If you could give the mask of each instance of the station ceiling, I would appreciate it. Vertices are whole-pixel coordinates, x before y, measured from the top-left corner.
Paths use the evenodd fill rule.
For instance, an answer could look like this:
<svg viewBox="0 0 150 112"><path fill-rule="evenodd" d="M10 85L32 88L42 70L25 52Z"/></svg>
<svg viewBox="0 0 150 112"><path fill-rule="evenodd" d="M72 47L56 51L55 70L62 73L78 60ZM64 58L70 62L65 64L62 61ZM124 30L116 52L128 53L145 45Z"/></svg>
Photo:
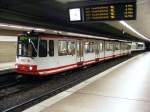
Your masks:
<svg viewBox="0 0 150 112"><path fill-rule="evenodd" d="M69 22L68 15L68 7L67 3L71 1L78 1L76 0L0 0L0 23L7 23L14 24L27 25L37 27L49 28L59 30L71 31L72 32L88 34L102 36L106 36L112 38L121 39L134 40L136 41L137 39L142 40L138 38L139 36L130 31L126 28L117 22L109 22L89 23L73 24ZM137 11L138 9L137 19L136 21L132 21L126 22L129 24L145 36L150 38L150 34L149 30L150 22L149 20L150 16L150 4L149 0L138 0L137 6L138 5ZM122 29L126 32L123 36Z"/></svg>

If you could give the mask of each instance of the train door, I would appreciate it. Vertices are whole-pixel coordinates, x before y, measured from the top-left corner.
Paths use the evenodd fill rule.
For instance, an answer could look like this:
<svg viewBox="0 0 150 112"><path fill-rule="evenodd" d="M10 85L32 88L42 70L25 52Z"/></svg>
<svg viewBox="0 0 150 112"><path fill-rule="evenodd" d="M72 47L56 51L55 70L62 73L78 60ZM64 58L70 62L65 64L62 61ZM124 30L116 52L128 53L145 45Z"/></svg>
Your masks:
<svg viewBox="0 0 150 112"><path fill-rule="evenodd" d="M84 61L83 52L83 44L82 40L77 40L77 56L76 60L77 58L77 63L82 63Z"/></svg>
<svg viewBox="0 0 150 112"><path fill-rule="evenodd" d="M104 41L100 41L99 44L99 58L104 58L104 50L105 52L104 45Z"/></svg>
<svg viewBox="0 0 150 112"><path fill-rule="evenodd" d="M95 57L97 60L100 56L99 48L100 49L99 41L96 41L95 44Z"/></svg>

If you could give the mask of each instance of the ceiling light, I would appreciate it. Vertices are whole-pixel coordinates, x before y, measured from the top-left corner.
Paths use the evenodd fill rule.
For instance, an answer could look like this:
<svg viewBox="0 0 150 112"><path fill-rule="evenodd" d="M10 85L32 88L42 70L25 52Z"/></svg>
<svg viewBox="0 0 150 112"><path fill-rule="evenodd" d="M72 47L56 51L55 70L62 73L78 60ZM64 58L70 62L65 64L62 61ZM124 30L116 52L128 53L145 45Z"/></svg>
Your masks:
<svg viewBox="0 0 150 112"><path fill-rule="evenodd" d="M120 23L121 24L126 27L133 32L138 35L142 38L150 41L149 39L137 31L132 27L124 21L119 21Z"/></svg>
<svg viewBox="0 0 150 112"><path fill-rule="evenodd" d="M52 32L56 33L59 32L55 30Z"/></svg>
<svg viewBox="0 0 150 112"><path fill-rule="evenodd" d="M61 32L63 31L58 31L59 34L63 33Z"/></svg>
<svg viewBox="0 0 150 112"><path fill-rule="evenodd" d="M23 27L23 29L28 30L33 30L33 28L31 27Z"/></svg>
<svg viewBox="0 0 150 112"><path fill-rule="evenodd" d="M47 29L33 27L23 26L18 25L8 24L0 23L0 27L10 28L15 29L25 30L26 31L33 30L41 32L45 32L46 30Z"/></svg>
<svg viewBox="0 0 150 112"><path fill-rule="evenodd" d="M47 31L46 30L41 28L36 28L32 30L43 32Z"/></svg>
<svg viewBox="0 0 150 112"><path fill-rule="evenodd" d="M0 24L0 26L5 27L9 26L6 24Z"/></svg>
<svg viewBox="0 0 150 112"><path fill-rule="evenodd" d="M8 27L20 29L24 28L23 27L15 25L8 25Z"/></svg>

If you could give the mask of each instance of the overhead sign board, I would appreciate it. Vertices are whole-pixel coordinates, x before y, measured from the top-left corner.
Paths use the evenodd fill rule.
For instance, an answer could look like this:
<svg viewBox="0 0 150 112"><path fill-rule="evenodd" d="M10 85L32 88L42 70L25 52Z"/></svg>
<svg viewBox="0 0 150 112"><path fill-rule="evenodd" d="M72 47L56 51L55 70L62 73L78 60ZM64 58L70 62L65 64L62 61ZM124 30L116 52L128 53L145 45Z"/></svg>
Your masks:
<svg viewBox="0 0 150 112"><path fill-rule="evenodd" d="M108 20L106 21L113 20L136 20L136 2L125 2L123 3L114 3L108 4L104 3L106 4L90 5L84 6L76 8L71 8L69 9L69 13L70 21L79 21L83 22L96 21L103 21Z"/></svg>
<svg viewBox="0 0 150 112"><path fill-rule="evenodd" d="M70 21L81 21L81 12L80 8L73 8L75 9L70 9L69 11Z"/></svg>

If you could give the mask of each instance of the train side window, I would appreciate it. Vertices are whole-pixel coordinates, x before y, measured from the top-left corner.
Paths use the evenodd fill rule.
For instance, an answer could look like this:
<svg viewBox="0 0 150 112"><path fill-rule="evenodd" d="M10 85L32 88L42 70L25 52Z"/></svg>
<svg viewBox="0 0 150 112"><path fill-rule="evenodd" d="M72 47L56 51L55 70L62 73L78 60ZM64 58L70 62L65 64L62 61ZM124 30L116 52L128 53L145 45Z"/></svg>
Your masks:
<svg viewBox="0 0 150 112"><path fill-rule="evenodd" d="M52 56L50 57L54 56L54 41L53 40L49 40L49 56Z"/></svg>
<svg viewBox="0 0 150 112"><path fill-rule="evenodd" d="M85 53L93 53L94 51L94 42L86 42L84 43Z"/></svg>
<svg viewBox="0 0 150 112"><path fill-rule="evenodd" d="M68 55L75 55L75 42L70 42L69 40L68 45Z"/></svg>
<svg viewBox="0 0 150 112"><path fill-rule="evenodd" d="M124 50L124 43L121 43L121 50Z"/></svg>
<svg viewBox="0 0 150 112"><path fill-rule="evenodd" d="M95 47L95 53L98 54L99 54L99 48L100 50L99 42L96 42Z"/></svg>
<svg viewBox="0 0 150 112"><path fill-rule="evenodd" d="M95 43L94 42L90 42L90 53L94 53L95 45Z"/></svg>
<svg viewBox="0 0 150 112"><path fill-rule="evenodd" d="M103 50L103 44L104 43L100 42L100 49L99 49L101 53Z"/></svg>
<svg viewBox="0 0 150 112"><path fill-rule="evenodd" d="M108 51L110 50L110 47L108 42L106 42L105 45L105 50Z"/></svg>
<svg viewBox="0 0 150 112"><path fill-rule="evenodd" d="M120 51L121 48L120 43L118 43L118 48Z"/></svg>
<svg viewBox="0 0 150 112"><path fill-rule="evenodd" d="M86 42L84 43L85 53L89 53L90 52L89 43L90 42Z"/></svg>
<svg viewBox="0 0 150 112"><path fill-rule="evenodd" d="M67 55L67 41L59 41L58 44L58 55L61 56Z"/></svg>
<svg viewBox="0 0 150 112"><path fill-rule="evenodd" d="M129 44L127 44L127 50L130 50L131 49L131 45ZM142 45L142 47L143 47L143 46Z"/></svg>
<svg viewBox="0 0 150 112"><path fill-rule="evenodd" d="M123 43L123 50L126 50L126 43Z"/></svg>
<svg viewBox="0 0 150 112"><path fill-rule="evenodd" d="M114 46L114 50L120 50L120 44L116 42Z"/></svg>
<svg viewBox="0 0 150 112"><path fill-rule="evenodd" d="M47 55L47 40L40 40L39 47L39 57L46 57Z"/></svg>
<svg viewBox="0 0 150 112"><path fill-rule="evenodd" d="M83 42L81 41L77 41L76 45L77 53L77 57L82 57L83 55Z"/></svg>
<svg viewBox="0 0 150 112"><path fill-rule="evenodd" d="M105 47L106 51L113 51L113 43L107 42L106 41Z"/></svg>
<svg viewBox="0 0 150 112"><path fill-rule="evenodd" d="M110 51L113 51L113 43L111 43L109 44L110 48Z"/></svg>

